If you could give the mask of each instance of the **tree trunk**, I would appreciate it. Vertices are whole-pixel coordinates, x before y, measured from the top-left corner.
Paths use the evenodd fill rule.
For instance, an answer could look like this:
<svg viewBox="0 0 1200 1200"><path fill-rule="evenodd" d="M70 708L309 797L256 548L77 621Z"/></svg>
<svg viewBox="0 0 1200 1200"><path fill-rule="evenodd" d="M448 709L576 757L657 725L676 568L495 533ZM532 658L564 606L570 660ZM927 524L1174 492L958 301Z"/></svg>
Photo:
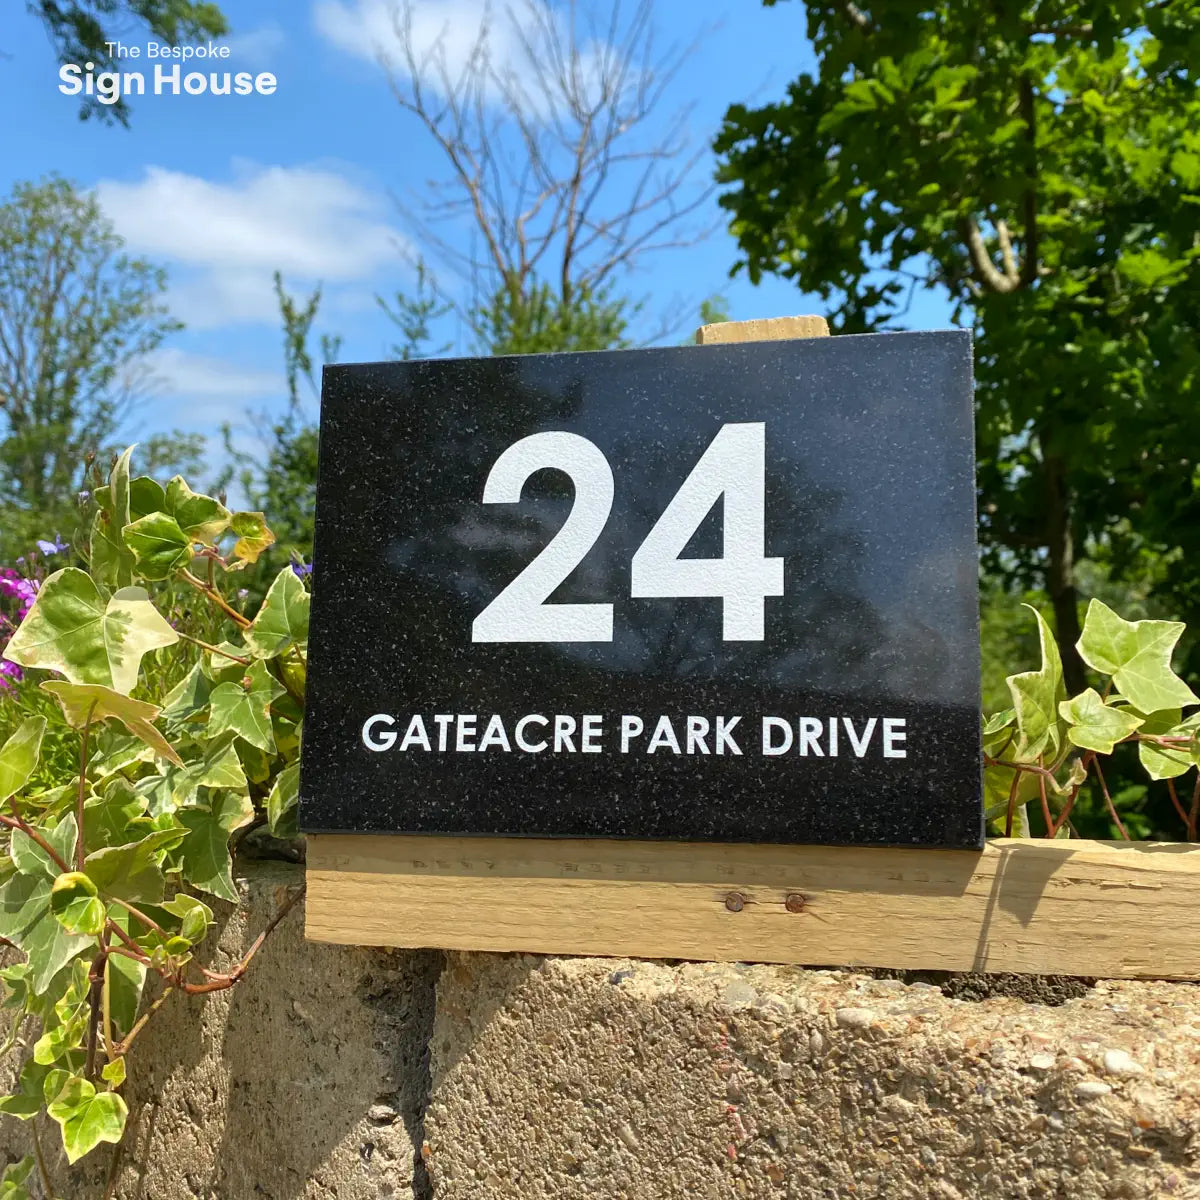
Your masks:
<svg viewBox="0 0 1200 1200"><path fill-rule="evenodd" d="M1085 667L1075 647L1081 633L1078 611L1078 596L1074 579L1074 549L1070 500L1063 461L1058 455L1049 455L1045 457L1048 553L1046 583L1053 607L1056 638L1062 660L1065 684L1069 696L1076 695L1087 687Z"/></svg>

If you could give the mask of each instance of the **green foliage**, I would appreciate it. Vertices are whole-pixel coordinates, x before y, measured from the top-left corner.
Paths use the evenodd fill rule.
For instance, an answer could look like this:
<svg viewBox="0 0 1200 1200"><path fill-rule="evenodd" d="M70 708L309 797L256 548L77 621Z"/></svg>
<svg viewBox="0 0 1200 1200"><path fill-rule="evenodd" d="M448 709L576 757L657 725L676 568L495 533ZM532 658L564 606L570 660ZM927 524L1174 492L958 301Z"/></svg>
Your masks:
<svg viewBox="0 0 1200 1200"><path fill-rule="evenodd" d="M629 347L630 343L626 335L631 306L626 299L613 296L610 288L597 292L583 285L564 294L556 293L547 283L527 283L525 287L503 286L484 304L472 312L472 320L482 352L494 355L528 354L567 351L589 351Z"/></svg>
<svg viewBox="0 0 1200 1200"><path fill-rule="evenodd" d="M987 816L1004 834L1028 833L1033 823L1028 809L1035 797L1039 802L1041 829L1049 837L1067 837L1075 830L1076 805L1086 800L1088 780L1093 773L1111 822L1122 836L1129 836L1101 764L1122 745L1136 746L1141 766L1152 781L1168 781L1167 792L1189 840L1196 840L1200 809L1200 772L1196 777L1189 806L1181 804L1174 780L1200 768L1200 710L1185 718L1182 708L1200 705L1200 700L1171 667L1171 652L1184 629L1176 623L1149 620L1125 621L1099 600L1091 600L1077 649L1086 663L1108 681L1102 693L1091 687L1067 699L1057 646L1044 619L1035 611L1041 646L1041 668L1008 677L1012 707L985 720L983 734L985 757L985 805Z"/></svg>
<svg viewBox="0 0 1200 1200"><path fill-rule="evenodd" d="M15 1090L0 1100L0 1111L25 1120L56 1122L69 1162L122 1138L129 1115L122 1093L129 1048L168 992L201 995L232 986L247 967L244 961L225 973L199 970L192 957L208 936L214 914L201 896L237 903L231 856L235 837L257 822L284 836L294 835L307 642L308 592L289 566L272 582L257 614L245 615L229 596L274 537L261 513L230 513L218 499L194 492L180 476L163 485L146 477L131 478L129 451L116 458L107 481L95 481L89 540L80 548L87 570L67 565L44 579L3 654L26 671L12 702L28 712L0 748L0 933L23 957L0 973L9 1019L28 1032ZM0 1198L25 1196L23 1165L0 1179ZM73 762L56 750L68 733L75 743Z"/></svg>
<svg viewBox="0 0 1200 1200"><path fill-rule="evenodd" d="M174 46L185 40L201 40L226 34L228 27L218 5L202 0L53 0L27 0L27 9L42 19L61 63L93 63L97 72L120 69L120 64L109 52L107 44L118 37L128 40L131 35L131 20L143 25L145 33ZM80 110L81 119L96 118L128 124L129 108L123 100L114 105L103 105L93 97L83 97Z"/></svg>
<svg viewBox="0 0 1200 1200"><path fill-rule="evenodd" d="M1193 237L1200 191L1200 103L1197 0L983 4L944 0L918 7L896 0L850 5L833 0L810 0L807 7L818 67L792 82L784 99L760 108L731 107L717 142L726 207L750 277L778 273L827 301L835 330L854 333L903 325L914 288L946 295L976 333L977 417L981 534L987 571L1013 589L1043 586L1051 603L1066 680L1077 693L1087 673L1078 655L1078 564L1090 554L1116 579L1151 578L1165 607L1194 624L1200 613L1199 490L1200 350L1191 334L1200 319L1200 248Z"/></svg>
<svg viewBox="0 0 1200 1200"><path fill-rule="evenodd" d="M63 179L52 177L40 183L19 183L0 207L0 449L0 558L11 562L35 540L57 531L73 538L84 454L106 448L128 404L130 371L178 326L162 307L165 273L142 260L129 258L93 195L79 191Z"/></svg>

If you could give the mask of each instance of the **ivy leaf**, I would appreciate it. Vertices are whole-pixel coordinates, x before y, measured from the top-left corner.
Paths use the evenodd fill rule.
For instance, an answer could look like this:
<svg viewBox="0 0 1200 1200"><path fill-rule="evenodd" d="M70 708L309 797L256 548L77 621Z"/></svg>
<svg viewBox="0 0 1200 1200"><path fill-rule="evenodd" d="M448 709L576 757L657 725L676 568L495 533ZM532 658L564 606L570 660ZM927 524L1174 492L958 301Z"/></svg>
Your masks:
<svg viewBox="0 0 1200 1200"><path fill-rule="evenodd" d="M5 1167L3 1174L0 1178L0 1200L31 1200L30 1193L24 1186L25 1181L29 1178L35 1164L33 1156L27 1156L22 1159Z"/></svg>
<svg viewBox="0 0 1200 1200"><path fill-rule="evenodd" d="M85 861L85 872L97 887L108 895L133 902L157 903L162 900L164 888L164 875L158 864L158 855L163 851L175 848L182 842L185 835L183 830L174 828L165 830L157 830L138 841L116 846L102 848L88 855Z"/></svg>
<svg viewBox="0 0 1200 1200"><path fill-rule="evenodd" d="M104 686L48 681L41 685L43 690L51 693L59 700L69 724L81 730L90 718L94 720L117 719L133 734L153 749L158 756L178 766L182 766L182 760L152 723L159 716L160 710L157 706L130 698Z"/></svg>
<svg viewBox="0 0 1200 1200"><path fill-rule="evenodd" d="M292 764L282 770L277 777L267 800L268 831L275 837L286 838L298 836L299 832L297 817L299 793L299 764Z"/></svg>
<svg viewBox="0 0 1200 1200"><path fill-rule="evenodd" d="M96 885L87 875L76 871L62 873L54 882L51 889L50 908L56 918L68 933L97 937L104 927L106 916L104 904L100 901Z"/></svg>
<svg viewBox="0 0 1200 1200"><path fill-rule="evenodd" d="M1166 746L1153 742L1139 740L1138 747L1139 758L1144 768L1153 780L1160 780L1174 778L1184 774L1194 765L1193 753L1190 745ZM1187 736L1193 731L1181 723L1181 711L1177 708L1157 711L1149 714L1137 714L1144 720L1138 732L1148 735Z"/></svg>
<svg viewBox="0 0 1200 1200"><path fill-rule="evenodd" d="M36 1063L31 1056L25 1063L21 1071L15 1092L0 1098L0 1112L27 1121L40 1113L45 1102L44 1097L43 1084L48 1072L45 1066Z"/></svg>
<svg viewBox="0 0 1200 1200"><path fill-rule="evenodd" d="M57 877L61 869L46 849L22 830L13 830L10 842L10 854L19 873L34 875L42 875L52 880ZM52 829L41 828L37 831L63 862L70 864L76 855L77 829L74 814L68 814Z"/></svg>
<svg viewBox="0 0 1200 1200"><path fill-rule="evenodd" d="M202 669L201 662L197 662L181 682L168 694L163 703L162 715L169 723L176 724L190 720L207 709L212 688L211 682Z"/></svg>
<svg viewBox="0 0 1200 1200"><path fill-rule="evenodd" d="M124 1132L128 1112L125 1102L118 1092L110 1091L97 1093L93 1084L80 1076L73 1076L55 1101L47 1107L48 1115L61 1126L63 1143L69 1162L74 1163L103 1142L115 1144L119 1142Z"/></svg>
<svg viewBox="0 0 1200 1200"><path fill-rule="evenodd" d="M146 814L147 802L123 776L116 776L105 789L103 794L85 802L84 815L85 844L98 848L124 845L148 833L152 828L150 820Z"/></svg>
<svg viewBox="0 0 1200 1200"><path fill-rule="evenodd" d="M226 789L245 792L248 785L231 735L216 738L205 746L202 755L183 764L181 768L168 771L165 776L165 793L160 789L152 796L151 811L156 817L164 812L195 803L199 788Z"/></svg>
<svg viewBox="0 0 1200 1200"><path fill-rule="evenodd" d="M131 481L129 487L129 514L127 523L134 522L147 515L164 510L166 503L165 491L158 482L148 476L140 476Z"/></svg>
<svg viewBox="0 0 1200 1200"><path fill-rule="evenodd" d="M232 861L229 846L230 837L235 831L253 820L253 806L247 795L228 792L220 792L213 795L209 809L187 808L179 812L178 819L188 831L180 850L184 877L195 886L222 899L236 903L238 898L232 877Z"/></svg>
<svg viewBox="0 0 1200 1200"><path fill-rule="evenodd" d="M57 670L73 683L102 685L127 694L135 685L142 656L152 649L177 643L178 635L155 609L144 589L131 587L120 589L105 605L91 576L76 568L65 568L51 575L43 584L27 616L5 648L5 656L23 666Z"/></svg>
<svg viewBox="0 0 1200 1200"><path fill-rule="evenodd" d="M117 589L129 586L133 583L133 554L125 544L122 531L131 521L130 459L135 446L130 446L118 459L111 472L109 485L96 490L95 497L98 507L93 523L90 545L90 569L100 582Z"/></svg>
<svg viewBox="0 0 1200 1200"><path fill-rule="evenodd" d="M180 928L179 935L193 945L203 941L213 921L213 911L200 900L185 893L178 893L175 897L159 906L164 910L180 919Z"/></svg>
<svg viewBox="0 0 1200 1200"><path fill-rule="evenodd" d="M1059 704L1059 713L1069 723L1068 738L1075 746L1105 754L1112 754L1115 743L1122 741L1142 725L1143 719L1124 709L1108 706L1095 689L1089 688L1077 697Z"/></svg>
<svg viewBox="0 0 1200 1200"><path fill-rule="evenodd" d="M1200 703L1200 699L1172 670L1170 661L1174 648L1185 628L1182 623L1150 620L1134 622L1126 621L1097 599L1092 599L1086 615L1083 632L1077 646L1083 660L1095 670L1111 676L1123 697L1142 714Z"/></svg>
<svg viewBox="0 0 1200 1200"><path fill-rule="evenodd" d="M191 541L173 517L161 512L154 512L127 526L123 532L124 541L134 555L136 569L143 578L155 581L164 580L189 563L193 556Z"/></svg>
<svg viewBox="0 0 1200 1200"><path fill-rule="evenodd" d="M294 645L303 647L308 637L310 595L291 568L287 567L276 576L251 626L244 631L244 640L256 658L270 659L284 653Z"/></svg>
<svg viewBox="0 0 1200 1200"><path fill-rule="evenodd" d="M1016 758L1021 761L1035 761L1039 756L1056 757L1061 744L1061 732L1058 706L1065 698L1061 661L1054 637L1046 621L1036 609L1026 605L1033 611L1038 623L1042 662L1040 670L1008 676L1007 683L1013 699L1019 734Z"/></svg>
<svg viewBox="0 0 1200 1200"><path fill-rule="evenodd" d="M26 718L0 749L0 802L20 791L26 784L36 768L39 758L41 745L47 722L43 716Z"/></svg>
<svg viewBox="0 0 1200 1200"><path fill-rule="evenodd" d="M238 512L233 514L230 520L230 528L239 537L233 549L233 554L248 564L254 564L263 552L276 542L275 536L266 525L265 516L262 512Z"/></svg>
<svg viewBox="0 0 1200 1200"><path fill-rule="evenodd" d="M211 714L208 728L212 737L231 730L251 744L268 753L273 753L275 749L269 708L272 701L283 694L284 690L270 673L263 662L259 660L248 670L241 683L227 682L219 684L211 693Z"/></svg>
<svg viewBox="0 0 1200 1200"><path fill-rule="evenodd" d="M50 911L51 880L47 875L16 873L0 885L0 934L26 953L31 969L28 981L31 992L36 996L44 995L60 970L79 954L96 946L93 938L68 933Z"/></svg>
<svg viewBox="0 0 1200 1200"><path fill-rule="evenodd" d="M125 1057L121 1056L109 1062L102 1068L101 1077L114 1089L118 1088L125 1083L127 1077Z"/></svg>
<svg viewBox="0 0 1200 1200"><path fill-rule="evenodd" d="M165 509L190 540L211 547L229 525L230 513L220 502L209 496L193 492L182 476L176 475L168 483L165 495Z"/></svg>

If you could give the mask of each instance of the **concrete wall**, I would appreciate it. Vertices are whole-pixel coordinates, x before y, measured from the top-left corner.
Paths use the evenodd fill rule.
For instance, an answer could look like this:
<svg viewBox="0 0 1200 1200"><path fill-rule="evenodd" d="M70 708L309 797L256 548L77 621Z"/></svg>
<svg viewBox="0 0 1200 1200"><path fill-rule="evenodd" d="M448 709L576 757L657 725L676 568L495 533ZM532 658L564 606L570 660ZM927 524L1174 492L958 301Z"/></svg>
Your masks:
<svg viewBox="0 0 1200 1200"><path fill-rule="evenodd" d="M1043 1197L1200 1198L1200 990L1189 984L1102 983L1055 1007L1001 994L979 1001L948 998L938 987L832 971L512 956L405 954L304 944L298 912L277 930L244 982L229 994L163 1011L131 1055L133 1135L118 1168L114 1195L129 1200L376 1200L472 1200L495 1197L764 1198L886 1197L890 1200ZM264 865L249 872L249 914L228 921L219 940L223 956L237 957L272 912L278 887L299 881L297 869ZM113 1159L102 1152L87 1171L55 1174L64 1199L100 1200ZM0 1117L0 1149L11 1158L26 1152L28 1126Z"/></svg>

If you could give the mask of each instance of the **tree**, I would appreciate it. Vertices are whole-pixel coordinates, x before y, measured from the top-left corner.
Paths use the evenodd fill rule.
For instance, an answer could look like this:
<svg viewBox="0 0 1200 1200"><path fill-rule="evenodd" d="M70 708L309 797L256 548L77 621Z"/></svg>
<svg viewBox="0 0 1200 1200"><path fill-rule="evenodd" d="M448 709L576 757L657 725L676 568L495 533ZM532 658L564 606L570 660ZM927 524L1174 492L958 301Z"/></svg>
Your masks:
<svg viewBox="0 0 1200 1200"><path fill-rule="evenodd" d="M217 4L187 0L61 0L26 0L29 11L42 19L60 63L93 64L97 73L120 68L120 64L107 47L114 39L130 37L130 21L144 27L145 31L173 46L186 39L204 39L224 35L229 27ZM79 114L82 120L91 117L128 124L129 109L123 98L113 105L101 104L96 98L83 95Z"/></svg>
<svg viewBox="0 0 1200 1200"><path fill-rule="evenodd" d="M68 522L88 451L106 450L144 375L145 359L177 325L161 303L166 280L163 271L140 259L129 258L93 196L57 177L38 183L19 183L0 208L0 507L6 534L46 536L41 521Z"/></svg>
<svg viewBox="0 0 1200 1200"><path fill-rule="evenodd" d="M405 210L422 244L468 291L445 294L482 349L492 353L555 349L595 349L624 345L627 324L640 308L618 289L628 272L655 252L691 245L705 227L696 221L712 192L699 174L703 150L686 142L687 110L659 120L663 96L689 51L656 52L650 0L640 0L626 16L619 5L555 8L538 0L522 0L500 26L486 14L461 66L450 62L446 31L427 45L414 33L414 8L406 2L393 11L398 56L385 60L396 101L417 120L443 154L447 175L429 184L424 201Z"/></svg>
<svg viewBox="0 0 1200 1200"><path fill-rule="evenodd" d="M1199 5L1192 0L1022 0L983 5L967 0L877 0L865 6L831 1L808 4L810 33L820 66L791 84L786 99L756 110L732 106L716 143L727 209L751 279L776 272L830 303L835 329L852 332L901 327L914 288L942 289L976 333L980 527L987 568L1016 588L1041 583L1050 596L1070 691L1083 688L1076 568L1082 558L1102 558L1117 578L1174 553L1177 567L1162 579L1181 615L1200 616L1197 558L1200 357L1191 334L1200 316L1200 248L1193 233L1200 191Z"/></svg>

